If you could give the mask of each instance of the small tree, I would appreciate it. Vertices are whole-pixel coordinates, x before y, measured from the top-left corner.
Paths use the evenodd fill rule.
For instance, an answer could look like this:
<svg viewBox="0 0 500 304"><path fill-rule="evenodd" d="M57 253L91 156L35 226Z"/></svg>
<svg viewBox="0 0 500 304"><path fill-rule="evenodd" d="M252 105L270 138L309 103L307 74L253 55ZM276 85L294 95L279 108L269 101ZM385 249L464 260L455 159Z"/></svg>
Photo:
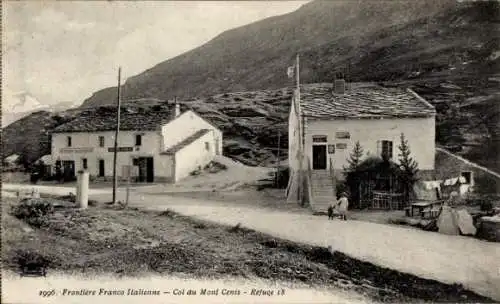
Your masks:
<svg viewBox="0 0 500 304"><path fill-rule="evenodd" d="M348 159L347 160L348 164L348 168L344 167L344 173L346 174L349 172L355 172L361 162L362 157L364 152L359 142L360 141L357 141L354 146L352 151Z"/></svg>
<svg viewBox="0 0 500 304"><path fill-rule="evenodd" d="M347 158L348 166L344 168L344 175L346 179L345 184L345 188L349 189L351 200L358 203L359 208L360 200L359 186L360 184L360 174L358 171L359 166L362 162L362 158L364 152L358 140L354 146L352 151L348 159Z"/></svg>
<svg viewBox="0 0 500 304"><path fill-rule="evenodd" d="M398 146L400 153L398 154L400 166L400 176L404 193L404 198L406 203L408 203L410 198L410 194L413 188L413 186L418 180L417 176L418 172L418 163L411 157L411 153L409 145L403 133L402 132L400 137L401 141L400 145Z"/></svg>

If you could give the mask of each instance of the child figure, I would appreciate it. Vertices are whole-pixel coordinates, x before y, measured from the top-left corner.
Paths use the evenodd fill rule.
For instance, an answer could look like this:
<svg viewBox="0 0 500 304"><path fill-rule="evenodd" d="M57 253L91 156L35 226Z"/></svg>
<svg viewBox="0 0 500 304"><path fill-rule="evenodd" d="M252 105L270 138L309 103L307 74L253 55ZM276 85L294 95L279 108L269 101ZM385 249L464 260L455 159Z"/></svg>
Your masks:
<svg viewBox="0 0 500 304"><path fill-rule="evenodd" d="M349 203L348 201L347 194L346 192L342 192L339 200L337 206L337 208L342 220L347 220L347 212Z"/></svg>
<svg viewBox="0 0 500 304"><path fill-rule="evenodd" d="M332 205L331 204L328 208L328 219L331 220L332 220L334 215L333 216L334 210L334 209Z"/></svg>

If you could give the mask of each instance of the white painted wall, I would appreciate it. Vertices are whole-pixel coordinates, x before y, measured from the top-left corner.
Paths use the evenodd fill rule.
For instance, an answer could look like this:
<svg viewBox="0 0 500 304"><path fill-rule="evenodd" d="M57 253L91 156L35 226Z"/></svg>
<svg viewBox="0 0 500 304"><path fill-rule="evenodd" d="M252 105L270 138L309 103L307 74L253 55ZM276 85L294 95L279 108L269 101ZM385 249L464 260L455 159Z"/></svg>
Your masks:
<svg viewBox="0 0 500 304"><path fill-rule="evenodd" d="M133 152L117 152L117 175L122 176L122 165L133 165L133 159L139 157L154 157L154 171L155 179L158 177L178 180L186 176L199 165L203 166L211 160L216 153L222 154L223 140L222 132L192 111L187 111L168 124L162 126L161 131L148 131L144 132L134 131L120 131L118 142L118 147L133 147ZM52 141L51 154L54 160L71 160L75 162L75 172L84 168L82 159L86 158L89 174L97 177L99 173L99 160L103 159L105 163L105 176L109 177L113 175L113 152L108 152L108 148L114 147L114 131L88 133L84 132L66 133L52 133ZM208 129L212 131L175 154L175 160L176 170L174 170L174 156L160 153L180 142L200 129ZM135 134L142 134L142 143L140 147L135 147ZM105 136L105 147L99 147L99 136ZM67 146L67 136L73 138L71 147ZM205 151L205 142L209 142L210 151ZM174 171L178 176L173 177Z"/></svg>
<svg viewBox="0 0 500 304"><path fill-rule="evenodd" d="M168 124L162 127L161 131L164 139L162 149L165 150L184 140L187 137L199 130L204 129L209 129L214 131L214 137L212 145L218 144L218 149L222 155L222 141L223 139L222 132L214 126L209 123L194 112L190 110L183 113Z"/></svg>
<svg viewBox="0 0 500 304"><path fill-rule="evenodd" d="M291 108L290 107L288 126L288 154L289 166L291 170L299 170L299 161L297 157L298 151L300 147L300 139L301 141L300 132L300 122L296 112L295 101L295 95L292 99Z"/></svg>
<svg viewBox="0 0 500 304"><path fill-rule="evenodd" d="M347 159L352 151L356 141L359 141L365 153L365 157L368 155L376 156L377 152L377 140L388 140L393 141L393 160L397 162L400 142L400 134L403 133L408 141L412 156L418 163L420 170L434 170L435 142L435 117L429 117L427 118L376 119L334 120L308 120L306 124L305 153L309 157L312 167L312 135L326 135L328 138L328 144L347 143L347 148L343 150L335 148L335 154L327 154L328 168L330 157L333 162L335 169L341 169L347 165ZM350 139L339 139L335 138L336 132L345 131L350 132Z"/></svg>
<svg viewBox="0 0 500 304"><path fill-rule="evenodd" d="M175 158L176 182L186 177L194 170L201 166L202 168L212 160L213 160L216 154L214 143L215 137L217 136L216 132L212 131L207 133L192 143L176 153ZM207 141L209 144L209 148L207 151L205 144Z"/></svg>
<svg viewBox="0 0 500 304"><path fill-rule="evenodd" d="M71 133L56 133L52 134L52 142L51 153L54 160L71 160L75 161L75 171L81 170L83 166L82 158L87 158L88 170L90 175L97 176L99 172L98 160L103 159L105 163L105 176L113 176L113 162L114 152L108 152L108 148L114 148L114 131L105 131L106 132L83 133L85 132ZM170 177L171 168L171 164L165 156L159 154L162 139L161 138L160 132L150 131L143 132L129 131L120 131L118 141L118 147L133 147L133 152L117 152L117 172L118 176L122 176L122 165L132 165L133 158L140 157L153 157L155 177ZM142 143L140 147L135 147L135 138L136 134L142 134ZM99 147L99 136L105 136L105 143L104 147ZM72 139L72 147L67 147L67 138L70 135ZM76 151L65 151L60 149L72 149ZM84 150L89 148L91 151Z"/></svg>

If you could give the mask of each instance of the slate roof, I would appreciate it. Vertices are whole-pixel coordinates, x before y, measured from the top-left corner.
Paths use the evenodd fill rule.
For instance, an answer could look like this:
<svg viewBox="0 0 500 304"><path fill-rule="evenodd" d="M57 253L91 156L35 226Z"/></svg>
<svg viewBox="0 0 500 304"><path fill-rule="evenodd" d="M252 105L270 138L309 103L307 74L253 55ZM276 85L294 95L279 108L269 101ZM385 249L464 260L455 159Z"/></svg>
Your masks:
<svg viewBox="0 0 500 304"><path fill-rule="evenodd" d="M411 91L398 88L386 88L375 85L359 84L354 84L349 88L350 84L346 84L347 88L344 94L336 94L332 92L332 84L312 84L302 86L300 94L301 102L301 108L304 116L321 119L350 118L393 118L416 117L427 117L435 114L435 110L433 106Z"/></svg>
<svg viewBox="0 0 500 304"><path fill-rule="evenodd" d="M170 148L160 154L171 155L172 155L189 145L206 134L211 130L208 129L201 129L196 132Z"/></svg>
<svg viewBox="0 0 500 304"><path fill-rule="evenodd" d="M104 110L100 111L93 111L89 113L85 113L78 116L74 119L66 123L61 125L54 129L53 133L72 132L86 132L109 131L115 130L116 126L116 110ZM169 110L163 108L157 111L151 111L133 110L132 112L125 109L120 112L120 130L125 131L156 131L163 125L171 121L174 118Z"/></svg>

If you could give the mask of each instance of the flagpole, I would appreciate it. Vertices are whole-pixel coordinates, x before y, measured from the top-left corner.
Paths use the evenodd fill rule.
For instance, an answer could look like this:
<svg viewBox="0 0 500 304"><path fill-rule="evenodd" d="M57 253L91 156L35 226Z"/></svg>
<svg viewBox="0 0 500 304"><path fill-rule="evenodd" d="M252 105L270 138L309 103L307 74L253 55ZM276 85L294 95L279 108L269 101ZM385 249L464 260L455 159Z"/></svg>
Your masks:
<svg viewBox="0 0 500 304"><path fill-rule="evenodd" d="M121 104L120 106L121 100L121 67L119 67L118 72L117 103L117 112L116 116L117 120L115 134L114 143L114 147L113 170L113 187L112 202L116 204L117 177L117 171L116 173L117 167L117 160L118 144L118 140L120 125L120 116Z"/></svg>
<svg viewBox="0 0 500 304"><path fill-rule="evenodd" d="M300 140L298 144L299 150L299 172L298 176L299 178L298 193L300 204L303 205L304 201L304 188L303 190L304 184L304 177L303 173L304 173L303 167L304 157L304 145L303 136L304 138L303 129L304 127L302 121L303 121L301 108L300 93L300 66L299 53L297 53L296 58L296 69L295 73L296 79L296 104L297 108L299 114L297 118L300 121L298 122L299 128Z"/></svg>

